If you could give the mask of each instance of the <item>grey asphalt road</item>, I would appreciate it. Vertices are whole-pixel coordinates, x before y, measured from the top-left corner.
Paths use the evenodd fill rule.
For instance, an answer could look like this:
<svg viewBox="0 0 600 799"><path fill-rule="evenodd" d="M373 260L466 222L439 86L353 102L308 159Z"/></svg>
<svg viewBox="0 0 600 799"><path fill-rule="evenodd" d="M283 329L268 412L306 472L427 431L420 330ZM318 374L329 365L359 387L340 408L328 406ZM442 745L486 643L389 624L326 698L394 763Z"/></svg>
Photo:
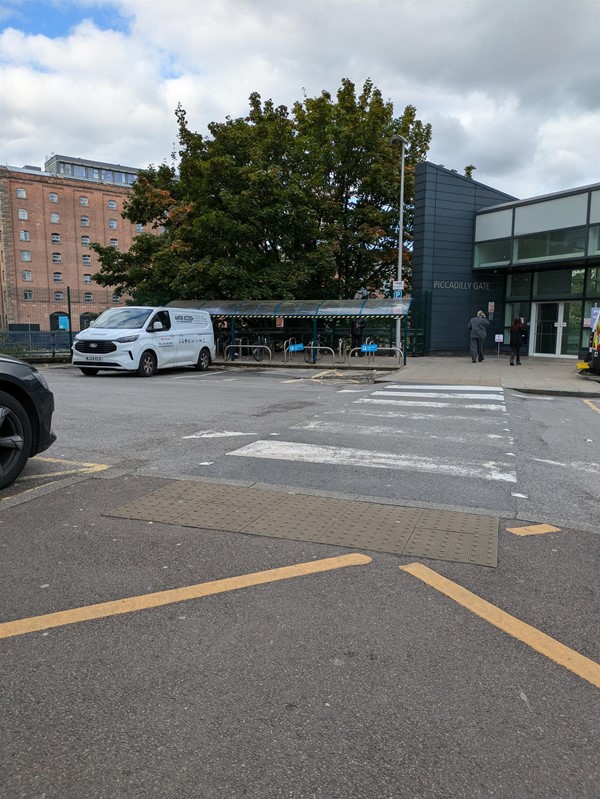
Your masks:
<svg viewBox="0 0 600 799"><path fill-rule="evenodd" d="M219 797L596 797L600 774L600 688L401 569L411 560L368 552L370 563L256 585L158 607L1 638L0 795L8 798ZM598 441L596 411L575 399L529 401L508 391L499 399L436 397L402 397L387 386L297 380L295 373L217 371L204 375L174 372L149 380L115 376L87 379L66 368L47 372L57 400L56 445L25 474L34 490L0 506L0 592L3 623L31 617L349 554L336 547L124 519L104 514L179 477L270 485L281 489L488 510L542 521L570 520L560 533L519 538L501 529L498 569L423 560L430 568L596 663L600 663L597 534L588 497L598 482L586 445ZM66 474L76 463L111 464L115 468L93 474ZM57 477L34 479L40 469Z"/></svg>

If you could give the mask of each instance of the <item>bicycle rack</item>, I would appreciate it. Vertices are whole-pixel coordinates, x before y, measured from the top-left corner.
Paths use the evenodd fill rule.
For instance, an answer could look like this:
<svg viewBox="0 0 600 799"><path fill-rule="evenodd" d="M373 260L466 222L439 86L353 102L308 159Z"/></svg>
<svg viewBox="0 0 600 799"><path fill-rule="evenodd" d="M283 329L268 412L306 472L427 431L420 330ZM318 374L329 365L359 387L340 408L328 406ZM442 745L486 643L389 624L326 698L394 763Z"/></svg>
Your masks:
<svg viewBox="0 0 600 799"><path fill-rule="evenodd" d="M368 363L374 365L376 360L375 356L382 352L397 352L398 362L400 364L403 358L403 352L402 348L392 347L381 347L374 351L370 351L363 354L367 359ZM348 353L348 364L353 353L357 352L361 353L361 347L352 348Z"/></svg>
<svg viewBox="0 0 600 799"><path fill-rule="evenodd" d="M225 353L224 355L225 361L229 360L229 350L236 350L231 359L233 362L238 354L242 355L242 350L250 350L250 353L257 349L267 350L269 361L270 364L272 361L272 351L268 346L260 344L236 344L232 345L230 344L225 349Z"/></svg>
<svg viewBox="0 0 600 799"><path fill-rule="evenodd" d="M321 345L305 345L304 350L305 354L309 349L311 353L311 358L305 362L309 363L313 363L314 352L316 349L317 355L321 351L323 351L331 354L332 360L332 366L336 365L335 364L335 351L331 348L327 346Z"/></svg>

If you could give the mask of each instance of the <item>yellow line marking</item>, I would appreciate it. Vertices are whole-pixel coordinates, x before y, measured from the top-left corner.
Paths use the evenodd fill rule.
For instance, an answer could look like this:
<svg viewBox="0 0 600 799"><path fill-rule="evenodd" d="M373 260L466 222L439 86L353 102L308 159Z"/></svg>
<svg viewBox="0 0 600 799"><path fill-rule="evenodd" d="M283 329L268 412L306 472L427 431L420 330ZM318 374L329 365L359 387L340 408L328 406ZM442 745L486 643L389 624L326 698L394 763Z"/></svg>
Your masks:
<svg viewBox="0 0 600 799"><path fill-rule="evenodd" d="M537 535L542 534L561 531L561 528L546 524L538 524L512 528L506 528L507 531L516 535L521 536Z"/></svg>
<svg viewBox="0 0 600 799"><path fill-rule="evenodd" d="M493 625L592 684L600 689L600 665L566 646L544 633L512 616L459 585L438 574L438 573L419 563L414 563L398 568L411 574Z"/></svg>
<svg viewBox="0 0 600 799"><path fill-rule="evenodd" d="M347 555L323 559L209 582L106 602L53 613L6 622L0 624L0 639L48 629L55 627L147 609L248 587L306 575L329 571L341 568L370 563L372 558L359 553L353 553Z"/></svg>
<svg viewBox="0 0 600 799"><path fill-rule="evenodd" d="M597 407L594 401L589 399L584 399L583 402L595 411L599 413L600 413L600 407Z"/></svg>

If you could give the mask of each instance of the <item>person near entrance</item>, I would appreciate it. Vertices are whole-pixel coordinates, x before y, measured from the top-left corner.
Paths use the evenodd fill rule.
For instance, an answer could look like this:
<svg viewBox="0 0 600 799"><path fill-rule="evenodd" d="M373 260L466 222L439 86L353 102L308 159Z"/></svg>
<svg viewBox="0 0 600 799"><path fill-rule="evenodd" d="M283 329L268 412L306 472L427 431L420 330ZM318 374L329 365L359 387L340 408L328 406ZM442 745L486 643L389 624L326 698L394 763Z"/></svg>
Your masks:
<svg viewBox="0 0 600 799"><path fill-rule="evenodd" d="M521 365L520 355L521 353L521 347L523 346L525 338L525 328L521 318L516 317L513 322L510 328L510 342L511 350L510 365Z"/></svg>
<svg viewBox="0 0 600 799"><path fill-rule="evenodd" d="M351 338L351 348L353 349L361 347L363 338L363 335L366 324L364 319L360 317L357 317L352 320L350 328ZM364 353L360 352L359 355L362 357Z"/></svg>
<svg viewBox="0 0 600 799"><path fill-rule="evenodd" d="M470 330L470 351L473 363L484 361L484 345L487 333L487 328L489 325L489 321L485 316L484 311L478 310L476 316L469 321L468 326Z"/></svg>

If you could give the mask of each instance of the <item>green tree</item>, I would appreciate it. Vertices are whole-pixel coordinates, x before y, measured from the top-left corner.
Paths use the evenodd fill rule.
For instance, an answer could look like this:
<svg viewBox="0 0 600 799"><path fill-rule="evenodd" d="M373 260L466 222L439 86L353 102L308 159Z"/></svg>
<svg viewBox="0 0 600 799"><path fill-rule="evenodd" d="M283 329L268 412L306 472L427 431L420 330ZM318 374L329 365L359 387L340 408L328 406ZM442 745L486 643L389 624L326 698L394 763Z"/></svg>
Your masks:
<svg viewBox="0 0 600 799"><path fill-rule="evenodd" d="M400 172L400 149L390 141L397 132L407 140L405 170L405 269L408 276L412 230L412 199L414 188L414 165L427 155L432 127L417 120L415 107L407 106L402 116L394 118L392 106L367 79L358 97L353 82L344 80L334 100L329 93L295 103L291 111L252 94L248 116L209 125L209 137L190 131L184 109L176 109L179 131L179 171L166 165L144 170L135 183L123 217L156 229L138 236L127 254L95 245L101 265L96 281L133 294L139 302L194 298L235 298L240 299L353 297L358 289L378 290L396 274L397 262Z"/></svg>

